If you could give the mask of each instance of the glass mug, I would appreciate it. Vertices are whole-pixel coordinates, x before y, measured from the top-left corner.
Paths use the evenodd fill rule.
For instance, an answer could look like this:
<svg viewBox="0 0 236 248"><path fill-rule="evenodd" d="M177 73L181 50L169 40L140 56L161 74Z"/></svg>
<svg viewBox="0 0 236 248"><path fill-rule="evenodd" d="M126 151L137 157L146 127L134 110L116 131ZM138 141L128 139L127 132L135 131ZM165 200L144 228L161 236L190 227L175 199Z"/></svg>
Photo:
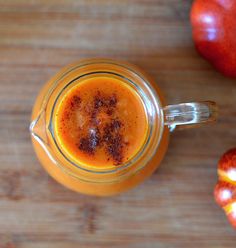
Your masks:
<svg viewBox="0 0 236 248"><path fill-rule="evenodd" d="M217 108L215 103L210 101L186 103L166 106L161 92L152 78L147 75L135 66L127 63L108 59L92 59L88 60L84 60L66 67L57 74L43 87L38 96L35 103L32 114L32 121L30 127L33 145L38 158L45 169L56 181L73 190L82 193L91 195L104 196L114 195L125 191L134 187L149 177L160 164L167 150L169 138L169 133L176 129L199 126L204 123L215 121L217 114ZM115 78L119 79L122 83L129 85L141 98L146 112L148 125L147 136L144 143L134 157L122 164L112 169L102 168L90 168L78 163L66 155L58 142L55 132L55 111L61 99L71 87L87 79L98 76L99 75Z"/></svg>

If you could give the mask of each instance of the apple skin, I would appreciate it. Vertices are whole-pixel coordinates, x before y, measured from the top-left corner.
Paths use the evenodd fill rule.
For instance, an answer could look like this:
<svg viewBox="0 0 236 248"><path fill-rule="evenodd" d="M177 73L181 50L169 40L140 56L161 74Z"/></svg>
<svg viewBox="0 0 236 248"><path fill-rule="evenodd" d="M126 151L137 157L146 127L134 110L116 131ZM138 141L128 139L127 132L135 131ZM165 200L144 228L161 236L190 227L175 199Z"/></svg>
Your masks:
<svg viewBox="0 0 236 248"><path fill-rule="evenodd" d="M218 166L218 172L219 180L216 186L215 187L214 194L215 200L220 207L224 210L232 226L236 228L236 148L235 148L228 151L224 154L223 155L219 161Z"/></svg>
<svg viewBox="0 0 236 248"><path fill-rule="evenodd" d="M197 50L200 54L212 64L215 68L226 76L236 78L236 9L236 0L195 0L193 3L190 16L191 18L193 39Z"/></svg>

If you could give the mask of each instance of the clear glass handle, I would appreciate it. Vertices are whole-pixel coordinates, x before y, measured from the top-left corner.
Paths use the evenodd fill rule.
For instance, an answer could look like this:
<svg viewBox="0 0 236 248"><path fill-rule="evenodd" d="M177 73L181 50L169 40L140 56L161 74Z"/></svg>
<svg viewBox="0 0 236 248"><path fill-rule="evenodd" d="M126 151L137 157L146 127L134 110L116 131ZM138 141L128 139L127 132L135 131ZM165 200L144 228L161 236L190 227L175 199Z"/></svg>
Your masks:
<svg viewBox="0 0 236 248"><path fill-rule="evenodd" d="M169 127L171 132L177 128L180 129L183 129L191 127L195 127L200 125L203 123L207 123L216 121L218 114L218 108L215 102L209 101L205 101L203 102L199 102L183 103L175 105L169 105L163 108L165 119L165 124Z"/></svg>

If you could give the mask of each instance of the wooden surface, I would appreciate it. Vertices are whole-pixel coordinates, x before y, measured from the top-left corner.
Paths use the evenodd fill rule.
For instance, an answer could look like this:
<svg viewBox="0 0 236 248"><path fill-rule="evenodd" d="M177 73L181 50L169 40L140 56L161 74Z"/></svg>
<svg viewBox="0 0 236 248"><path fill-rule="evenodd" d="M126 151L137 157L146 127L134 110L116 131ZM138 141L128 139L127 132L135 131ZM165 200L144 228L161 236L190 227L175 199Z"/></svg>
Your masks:
<svg viewBox="0 0 236 248"><path fill-rule="evenodd" d="M235 80L226 79L215 71L196 53L192 43L189 19L190 0L77 0L7 0L0 0L0 248L111 248L174 248L178 247L197 248L221 248L236 247L236 232L229 225L221 209L215 204L212 192L217 179L216 171L218 158L226 149L236 146L236 112L235 108L236 88ZM34 154L28 130L31 109L38 91L47 80L64 65L82 58L103 56L122 59L136 64L144 69L155 78L158 85L162 88L168 103L175 103L196 100L215 100L221 108L219 122L213 126L173 133L167 155L160 168L151 178L134 190L116 197L106 198L87 197L70 191L61 186L49 177L41 167Z"/></svg>

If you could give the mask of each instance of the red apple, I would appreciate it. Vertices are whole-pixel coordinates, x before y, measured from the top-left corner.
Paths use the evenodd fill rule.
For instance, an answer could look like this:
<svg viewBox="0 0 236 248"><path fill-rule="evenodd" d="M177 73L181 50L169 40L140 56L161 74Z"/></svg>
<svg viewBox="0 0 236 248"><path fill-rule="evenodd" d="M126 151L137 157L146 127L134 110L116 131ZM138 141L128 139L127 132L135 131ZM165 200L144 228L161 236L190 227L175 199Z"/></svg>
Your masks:
<svg viewBox="0 0 236 248"><path fill-rule="evenodd" d="M191 12L191 20L193 33L193 37L196 47L200 54L210 62L217 69L225 75L232 77L236 77L236 0L195 0L192 7Z"/></svg>

